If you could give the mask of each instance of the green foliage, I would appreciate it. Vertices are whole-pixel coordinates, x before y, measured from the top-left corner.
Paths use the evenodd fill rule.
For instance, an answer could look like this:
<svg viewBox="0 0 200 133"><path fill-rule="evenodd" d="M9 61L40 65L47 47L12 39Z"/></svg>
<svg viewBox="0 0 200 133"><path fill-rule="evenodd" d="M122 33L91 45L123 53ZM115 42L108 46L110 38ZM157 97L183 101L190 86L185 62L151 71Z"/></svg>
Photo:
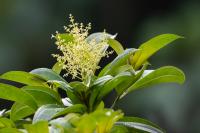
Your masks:
<svg viewBox="0 0 200 133"><path fill-rule="evenodd" d="M138 89L150 86L161 83L168 83L172 82L181 84L184 83L185 79L184 73L179 69L175 67L170 66L166 66L155 70L145 70L142 76L132 85L127 89L121 97L122 97L128 93L137 89Z"/></svg>
<svg viewBox="0 0 200 133"><path fill-rule="evenodd" d="M36 110L34 110L28 106L27 105L16 102L12 105L12 106L10 114L10 119L14 121L19 120L33 114L35 111Z"/></svg>
<svg viewBox="0 0 200 133"><path fill-rule="evenodd" d="M95 133L93 132L101 133L105 133L109 132L112 128L112 127L115 123L117 121L124 116L123 115L120 111L115 111L108 109L104 109L102 110L97 110L92 113L83 115L75 124L76 127L77 125L77 131L83 133Z"/></svg>
<svg viewBox="0 0 200 133"><path fill-rule="evenodd" d="M15 71L8 72L0 76L1 79L20 83L24 86L20 88L3 83L0 83L0 98L8 100L15 101L11 108L11 109L0 114L0 132L17 133L23 132L28 133L47 133L51 132L60 133L128 133L135 132L164 133L165 131L153 123L143 119L135 117L126 117L121 110L114 110L116 103L122 98L128 94L137 90L162 83L177 83L182 84L185 80L185 74L179 69L172 66L166 66L153 70L148 70L148 59L156 52L160 49L173 41L182 37L172 34L166 34L160 35L142 44L138 49L130 48L125 50L120 43L115 39L116 35L112 35L104 32L90 34L86 39L86 41L95 41L99 43L106 39L109 46L117 53L117 57L103 68L97 75L87 74L87 77L83 81L77 80L68 83L64 78L60 76L61 70L63 69L59 63L55 63L52 69L44 68L33 69L31 72ZM108 108L104 107L104 98L113 91L115 91L117 95L114 99L109 99L113 101L112 107ZM73 42L74 40L72 35L66 33L62 34L56 34L55 39L60 39L64 42ZM67 97L62 97L60 93L59 89L63 90Z"/></svg>
<svg viewBox="0 0 200 133"><path fill-rule="evenodd" d="M31 73L37 75L37 76L42 78L47 81L50 80L56 80L66 82L61 76L52 70L47 68L37 68L39 69L35 69L30 72Z"/></svg>
<svg viewBox="0 0 200 133"><path fill-rule="evenodd" d="M100 72L99 77L106 75L113 75L113 74L117 68L121 66L126 64L127 63L127 59L131 57L130 56L136 52L137 50L138 49L131 48L130 49L126 49L123 53L118 55L113 61Z"/></svg>
<svg viewBox="0 0 200 133"><path fill-rule="evenodd" d="M39 108L35 114L33 118L33 123L34 123L41 120L51 120L53 118L63 115L70 113L84 113L86 109L84 105L80 104L78 104L65 108L61 106L59 106L55 104L46 104L48 105L44 105Z"/></svg>
<svg viewBox="0 0 200 133"><path fill-rule="evenodd" d="M150 132L162 133L165 132L165 131L155 124L147 120L135 117L124 117L117 122L116 123L117 125L121 125L125 126L128 130L135 130L139 132L141 131Z"/></svg>
<svg viewBox="0 0 200 133"><path fill-rule="evenodd" d="M1 79L9 80L12 81L28 85L37 86L45 86L45 82L44 80L40 78L36 75L29 73L21 71L11 71L9 72L8 72L0 76Z"/></svg>
<svg viewBox="0 0 200 133"><path fill-rule="evenodd" d="M13 86L5 84L0 83L0 98L13 101L28 105L30 107L35 110L37 107L36 101L35 100L31 95L26 92L25 91Z"/></svg>
<svg viewBox="0 0 200 133"><path fill-rule="evenodd" d="M139 51L132 57L131 62L131 63L136 70L151 56L160 49L173 41L180 38L184 38L183 37L173 34L164 34L157 36L144 43L139 47Z"/></svg>
<svg viewBox="0 0 200 133"><path fill-rule="evenodd" d="M55 104L62 105L60 94L59 96L58 93L52 89L47 87L33 86L25 86L21 88L21 89L25 91L35 98L35 100L38 106L44 105L47 104Z"/></svg>
<svg viewBox="0 0 200 133"><path fill-rule="evenodd" d="M49 133L48 124L48 122L46 121L40 121L34 124L28 124L24 125L25 129L29 132L27 133L42 133L40 132L45 133Z"/></svg>

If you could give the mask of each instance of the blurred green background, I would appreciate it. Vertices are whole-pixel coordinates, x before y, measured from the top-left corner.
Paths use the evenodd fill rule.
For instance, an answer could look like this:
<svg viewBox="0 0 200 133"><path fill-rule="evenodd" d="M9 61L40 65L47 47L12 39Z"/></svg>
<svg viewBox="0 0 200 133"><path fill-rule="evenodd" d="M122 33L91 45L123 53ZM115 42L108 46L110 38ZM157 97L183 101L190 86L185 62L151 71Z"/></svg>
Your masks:
<svg viewBox="0 0 200 133"><path fill-rule="evenodd" d="M56 0L0 0L0 74L12 70L18 70L29 71L35 68L42 67L50 67L56 62L51 56L52 53L56 53L56 47L53 40L50 39L51 34L57 30L63 32L63 25L66 25L68 21L68 14L72 13L75 17L77 21L86 23L91 22L93 27L92 32L97 31L101 31L105 28L107 32L113 34L118 33L117 39L126 47L137 47L142 43L159 34L166 33L173 33L184 36L185 39L177 41L163 49L150 59L153 69L166 65L173 65L185 70L187 80L185 84L181 86L172 84L161 85L137 91L124 98L117 106L123 109L126 115L130 115L145 118L155 122L170 133L200 133L200 74L199 70L200 66L200 1L196 0L153 0L149 1L145 0ZM6 107L8 103L1 100L0 103L1 108Z"/></svg>

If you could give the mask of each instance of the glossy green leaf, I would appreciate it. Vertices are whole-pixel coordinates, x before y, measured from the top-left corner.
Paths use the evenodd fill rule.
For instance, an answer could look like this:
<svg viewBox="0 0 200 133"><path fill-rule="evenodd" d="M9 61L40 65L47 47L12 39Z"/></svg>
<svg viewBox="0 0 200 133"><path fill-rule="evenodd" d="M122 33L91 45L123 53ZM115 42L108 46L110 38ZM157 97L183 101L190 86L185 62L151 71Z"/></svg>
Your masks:
<svg viewBox="0 0 200 133"><path fill-rule="evenodd" d="M171 66L164 66L166 67L162 67L151 72L147 74L140 79L127 89L127 91L120 97L122 97L128 93L137 89L138 89L154 85L162 83L177 83L181 84L184 83L185 79L185 76L183 72L179 69L175 67Z"/></svg>
<svg viewBox="0 0 200 133"><path fill-rule="evenodd" d="M35 111L36 110L34 110L28 106L20 103L15 102L12 106L10 114L11 121L12 119L14 121L19 120L33 114Z"/></svg>
<svg viewBox="0 0 200 133"><path fill-rule="evenodd" d="M45 86L45 81L37 76L38 75L28 73L23 71L11 71L6 73L5 73L2 75L0 77L2 79L8 80L24 84L28 85L39 86Z"/></svg>
<svg viewBox="0 0 200 133"><path fill-rule="evenodd" d="M129 78L133 75L129 72L124 72L120 73L113 78L109 81L104 84L100 89L97 100L100 100L106 95L110 92L118 85L121 83L122 83L127 80L129 80Z"/></svg>
<svg viewBox="0 0 200 133"><path fill-rule="evenodd" d="M38 105L39 106L46 104L57 104L62 105L61 98L58 93L51 89L52 88L37 86L25 86L23 87L22 88L22 89L31 95L35 98Z"/></svg>
<svg viewBox="0 0 200 133"><path fill-rule="evenodd" d="M25 129L29 132L27 133L49 133L48 124L48 122L46 121L40 121L34 124L28 124L24 125Z"/></svg>
<svg viewBox="0 0 200 133"><path fill-rule="evenodd" d="M70 113L82 113L86 112L86 108L87 109L85 105L81 104L76 104L65 108L61 111L57 112L53 117L53 118L63 115Z"/></svg>
<svg viewBox="0 0 200 133"><path fill-rule="evenodd" d="M47 83L49 83L55 86L55 88L61 88L63 90L67 91L71 91L74 89L67 83L62 81L54 80L48 80Z"/></svg>
<svg viewBox="0 0 200 133"><path fill-rule="evenodd" d="M32 121L29 116L26 120L26 117L25 119L21 119L16 121L14 121L17 128L21 130L19 131L25 131L24 126L26 124L32 124Z"/></svg>
<svg viewBox="0 0 200 133"><path fill-rule="evenodd" d="M71 99L69 100L71 100L73 104L79 104L83 103L83 102L80 97L79 94L75 93L77 92L71 91L67 91L67 97Z"/></svg>
<svg viewBox="0 0 200 133"><path fill-rule="evenodd" d="M128 71L132 73L133 74L135 74L135 71L131 65L128 64L120 66L118 68L117 67L113 73L113 75L116 75L122 72Z"/></svg>
<svg viewBox="0 0 200 133"><path fill-rule="evenodd" d="M107 33L101 32L96 32L98 33L94 33L90 35L85 39L89 42L93 40L97 42L98 43L106 39L109 41L107 42L110 47L118 54L119 54L123 53L124 49L122 45L116 40L114 39L116 36L117 35L112 35Z"/></svg>
<svg viewBox="0 0 200 133"><path fill-rule="evenodd" d="M125 65L127 63L127 59L130 58L128 57L137 51L137 49L131 48L130 49L126 49L123 53L117 56L111 63L108 67L106 71L104 71L106 72L102 74L104 75L108 75L108 74L112 75L115 70L120 66Z"/></svg>
<svg viewBox="0 0 200 133"><path fill-rule="evenodd" d="M89 99L89 103L90 111L94 110L93 109L93 106L96 100L98 95L101 90L101 89L104 85L104 84L113 78L111 75L105 75L107 76L103 76L95 80L97 81L94 81L93 86L91 88L92 92Z"/></svg>
<svg viewBox="0 0 200 133"><path fill-rule="evenodd" d="M57 63L56 62L52 68L52 69L56 74L60 74L60 73L62 70L62 65L61 67L59 62L58 62Z"/></svg>
<svg viewBox="0 0 200 133"><path fill-rule="evenodd" d="M143 74L148 65L149 64L144 64L142 68L140 68L142 69L135 72L133 72L135 73L131 75L128 80L125 80L125 81L121 83L117 86L115 88L116 91L119 96L123 94L124 90L125 91L133 84L140 78L141 78L141 77Z"/></svg>
<svg viewBox="0 0 200 133"><path fill-rule="evenodd" d="M33 122L35 123L35 122L43 120L51 120L53 118L57 117L61 115L64 115L70 113L81 113L85 112L86 108L84 105L80 104L78 104L71 106L63 108L63 107L53 104L48 104L50 105L44 105L39 108L35 114L33 118Z"/></svg>
<svg viewBox="0 0 200 133"><path fill-rule="evenodd" d="M117 36L116 35L112 35L104 32L95 32L97 33L93 33L89 35L86 39L88 42L93 41L93 40L98 43L106 39L111 39L109 38L113 39Z"/></svg>
<svg viewBox="0 0 200 133"><path fill-rule="evenodd" d="M63 105L69 107L67 106L72 106L73 105L71 100L69 99L71 98L66 97L61 99L63 100L62 101Z"/></svg>
<svg viewBox="0 0 200 133"><path fill-rule="evenodd" d="M76 125L77 129L78 132L83 133L94 133L95 132L96 124L97 123L95 119L91 117L93 116L90 115L84 115L80 118L82 119L78 122L78 125Z"/></svg>
<svg viewBox="0 0 200 133"><path fill-rule="evenodd" d="M99 89L97 88L98 89L94 89L91 94L89 100L89 108L90 112L94 110L94 105L96 101L97 97L99 93Z"/></svg>
<svg viewBox="0 0 200 133"><path fill-rule="evenodd" d="M114 50L118 55L123 53L124 52L124 48L123 47L120 43L121 42L116 41L118 40L112 39L108 39L108 43L111 48L114 49Z"/></svg>
<svg viewBox="0 0 200 133"><path fill-rule="evenodd" d="M39 76L40 77L41 77L47 81L50 80L56 80L66 82L61 76L52 70L47 68L37 68L39 69L35 69L30 72L31 73Z"/></svg>
<svg viewBox="0 0 200 133"><path fill-rule="evenodd" d="M75 91L79 93L86 91L88 87L82 82L76 81L72 81L74 82L70 82L69 84L74 90Z"/></svg>
<svg viewBox="0 0 200 133"><path fill-rule="evenodd" d="M110 133L130 133L130 132L127 128L127 127L120 125L114 125L111 130ZM137 131L136 133L138 133Z"/></svg>
<svg viewBox="0 0 200 133"><path fill-rule="evenodd" d="M102 43L101 42L109 39L109 38L113 39L117 36L116 35L112 35L104 32L95 32L97 33L93 33L89 35L86 39L86 40L88 43L93 42L95 42L98 46L98 43ZM101 49L102 52L106 51L108 49L109 45L105 45L104 48Z"/></svg>
<svg viewBox="0 0 200 133"><path fill-rule="evenodd" d="M103 76L99 78L98 78L94 81L93 86L98 86L106 84L105 83L113 78L114 77L110 75L107 75Z"/></svg>
<svg viewBox="0 0 200 133"><path fill-rule="evenodd" d="M19 89L19 88L9 85L0 83L0 98L8 100L14 101L27 105L32 108L35 109L37 108L37 105L35 100L31 95L24 91Z"/></svg>
<svg viewBox="0 0 200 133"><path fill-rule="evenodd" d="M58 112L62 111L64 108L58 105L54 104L46 104L48 105L44 105L39 108L36 112L33 118L33 123L35 123L42 120L49 120Z"/></svg>
<svg viewBox="0 0 200 133"><path fill-rule="evenodd" d="M103 68L98 75L98 77L100 77L104 76L104 75L108 70L110 66L111 63L108 64L104 67Z"/></svg>
<svg viewBox="0 0 200 133"><path fill-rule="evenodd" d="M6 128L0 129L0 133L23 133L23 132L15 128L11 128L10 127Z"/></svg>
<svg viewBox="0 0 200 133"><path fill-rule="evenodd" d="M66 91L68 97L69 97L73 104L77 104L82 103L80 99L80 94L79 96L78 91L77 93L75 89L74 89L66 82L55 80L48 80L47 82L54 85L56 88L60 88L64 90L65 91Z"/></svg>
<svg viewBox="0 0 200 133"><path fill-rule="evenodd" d="M131 61L131 63L134 67L135 71L136 70L151 56L160 49L170 43L177 39L182 38L183 38L183 37L173 34L164 34L157 36L142 44L138 49L140 49L140 50L136 52Z"/></svg>
<svg viewBox="0 0 200 133"><path fill-rule="evenodd" d="M81 117L78 123L76 123L77 131L83 133L92 133L96 132L101 133L105 133L110 132L112 127L116 121L123 117L123 113L120 112L122 111L114 111L110 109L105 109L101 110L97 110L89 114L86 114Z"/></svg>
<svg viewBox="0 0 200 133"><path fill-rule="evenodd" d="M135 117L124 117L121 119L117 122L116 121L116 125L122 125L126 127L135 129L151 133L164 133L165 131L155 124L147 120Z"/></svg>
<svg viewBox="0 0 200 133"><path fill-rule="evenodd" d="M61 117L54 119L49 122L54 129L56 129L60 131L60 132L57 133L63 132L66 133L64 132L69 133L77 133L72 123L72 121L75 121L73 120L77 121L78 118L79 120L79 115L74 113L71 113L65 116L66 117Z"/></svg>
<svg viewBox="0 0 200 133"><path fill-rule="evenodd" d="M2 109L4 110L0 110L0 117L4 116L6 111L6 109Z"/></svg>
<svg viewBox="0 0 200 133"><path fill-rule="evenodd" d="M0 130L2 128L15 127L15 125L12 120L11 120L7 118L1 118L0 116Z"/></svg>
<svg viewBox="0 0 200 133"><path fill-rule="evenodd" d="M105 106L104 107L104 102L102 100L96 108L96 110L103 110Z"/></svg>

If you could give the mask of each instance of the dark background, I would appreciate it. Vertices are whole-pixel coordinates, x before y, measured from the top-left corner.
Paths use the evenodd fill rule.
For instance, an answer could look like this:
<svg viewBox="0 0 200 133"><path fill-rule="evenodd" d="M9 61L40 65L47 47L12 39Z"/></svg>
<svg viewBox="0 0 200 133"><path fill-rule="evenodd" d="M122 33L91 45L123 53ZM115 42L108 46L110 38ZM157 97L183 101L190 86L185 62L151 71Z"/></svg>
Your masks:
<svg viewBox="0 0 200 133"><path fill-rule="evenodd" d="M75 17L77 21L87 23L92 22L93 30L90 32L107 30L107 32L113 34L118 33L117 39L126 47L137 47L145 41L159 34L166 33L173 33L184 36L185 39L177 41L163 49L150 59L153 69L166 65L173 65L185 70L187 80L185 84L181 86L172 84L161 85L138 91L130 94L117 105L124 110L126 115L136 116L148 119L156 123L166 130L170 133L200 133L200 74L199 70L200 66L200 2L193 0L0 0L0 74L12 70L18 70L29 71L35 68L42 67L46 67L50 68L56 61L51 56L52 53L56 53L56 47L53 40L49 36L57 30L63 32L63 25L66 25L68 21L68 14L72 13ZM6 107L8 103L4 101L0 101L1 108Z"/></svg>

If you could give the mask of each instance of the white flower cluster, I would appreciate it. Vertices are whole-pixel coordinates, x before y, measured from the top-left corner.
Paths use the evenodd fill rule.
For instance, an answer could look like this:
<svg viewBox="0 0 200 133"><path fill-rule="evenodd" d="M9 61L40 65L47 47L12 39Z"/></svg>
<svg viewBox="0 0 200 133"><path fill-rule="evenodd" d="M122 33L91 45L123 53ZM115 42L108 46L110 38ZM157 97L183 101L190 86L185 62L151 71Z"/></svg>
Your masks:
<svg viewBox="0 0 200 133"><path fill-rule="evenodd" d="M59 54L53 54L54 57L56 57L58 62L59 62L63 69L67 71L68 72L64 75L66 76L70 74L71 76L72 74L72 78L78 78L82 80L83 80L89 75L94 75L95 71L100 68L98 65L102 57L107 56L113 52L108 52L104 49L108 47L107 40L108 39L103 39L102 41L98 42L94 39L95 40L87 41L86 39L88 36L88 32L91 28L91 24L90 23L86 26L83 25L83 23L76 23L72 15L70 15L70 23L68 26L64 26L66 33L62 34L58 33L57 32L55 36L52 36L57 39L56 43L57 47L62 53L61 55Z"/></svg>

